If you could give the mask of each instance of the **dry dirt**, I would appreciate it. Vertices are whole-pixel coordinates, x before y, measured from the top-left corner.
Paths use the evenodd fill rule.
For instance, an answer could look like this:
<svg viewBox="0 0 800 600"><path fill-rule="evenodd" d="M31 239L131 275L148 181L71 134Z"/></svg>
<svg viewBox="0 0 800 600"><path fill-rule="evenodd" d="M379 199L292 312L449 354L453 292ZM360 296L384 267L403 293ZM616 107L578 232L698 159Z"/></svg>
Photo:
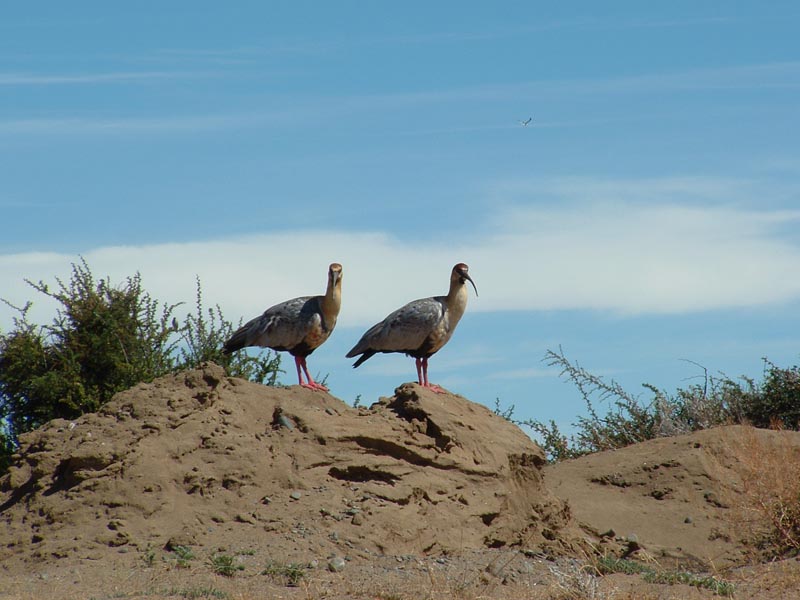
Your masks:
<svg viewBox="0 0 800 600"><path fill-rule="evenodd" d="M710 598L713 592L684 585L647 584L639 574L596 577L584 566L600 553L638 560L661 570L688 570L734 581L739 598L793 598L800 584L798 560L742 568L748 557L731 520L731 497L738 493L739 473L728 449L742 429L733 427L662 439L547 467L541 449L517 427L482 406L451 393L437 394L408 383L369 408L354 408L328 394L293 387L273 388L226 377L220 367L211 364L123 392L97 413L71 421L57 420L23 437L13 468L0 481L0 598L233 598L623 598ZM231 575L218 573L224 560L231 560ZM790 440L800 448L800 433Z"/></svg>

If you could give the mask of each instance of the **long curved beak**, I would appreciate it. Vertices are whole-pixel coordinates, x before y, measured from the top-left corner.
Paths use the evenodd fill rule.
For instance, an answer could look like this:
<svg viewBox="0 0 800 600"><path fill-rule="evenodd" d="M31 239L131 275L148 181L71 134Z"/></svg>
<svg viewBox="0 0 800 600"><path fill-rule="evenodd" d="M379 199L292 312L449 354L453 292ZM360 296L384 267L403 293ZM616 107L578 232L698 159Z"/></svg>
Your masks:
<svg viewBox="0 0 800 600"><path fill-rule="evenodd" d="M461 273L462 277L463 277L471 283L476 293L476 297L478 296L478 292L475 284L471 277L470 277L468 273Z"/></svg>

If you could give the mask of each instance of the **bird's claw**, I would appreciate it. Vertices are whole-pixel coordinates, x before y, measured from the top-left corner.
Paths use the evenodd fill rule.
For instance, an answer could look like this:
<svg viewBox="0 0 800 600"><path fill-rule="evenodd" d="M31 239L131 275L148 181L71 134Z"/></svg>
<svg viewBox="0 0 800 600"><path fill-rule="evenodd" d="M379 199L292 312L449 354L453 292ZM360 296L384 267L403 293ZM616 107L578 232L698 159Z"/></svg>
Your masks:
<svg viewBox="0 0 800 600"><path fill-rule="evenodd" d="M314 382L308 383L300 383L301 387L317 391L329 392L329 388L321 384Z"/></svg>
<svg viewBox="0 0 800 600"><path fill-rule="evenodd" d="M435 384L422 384L422 387L431 391L435 393L440 393L438 394L446 393L446 390L440 386L439 386Z"/></svg>

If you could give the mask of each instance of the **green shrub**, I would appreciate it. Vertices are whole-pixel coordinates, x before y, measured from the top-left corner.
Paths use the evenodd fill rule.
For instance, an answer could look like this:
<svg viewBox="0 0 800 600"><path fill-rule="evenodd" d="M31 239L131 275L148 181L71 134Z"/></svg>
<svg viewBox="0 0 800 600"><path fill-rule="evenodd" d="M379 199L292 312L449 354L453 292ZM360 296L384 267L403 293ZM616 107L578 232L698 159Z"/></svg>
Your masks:
<svg viewBox="0 0 800 600"><path fill-rule="evenodd" d="M754 426L763 428L777 426L787 429L800 429L800 367L781 368L764 358L764 380L760 387L760 393L750 398L744 410L745 416Z"/></svg>
<svg viewBox="0 0 800 600"><path fill-rule="evenodd" d="M272 386L276 385L278 376L280 372L280 354L267 350L251 356L244 352L225 354L222 350L223 344L233 333L235 329L231 322L225 319L219 306L203 309L201 284L198 277L196 285L196 294L195 313L187 315L183 325L179 331L184 344L179 347L178 369L195 368L205 362L214 362L224 367L228 375Z"/></svg>
<svg viewBox="0 0 800 600"><path fill-rule="evenodd" d="M58 302L59 308L51 326L37 326L28 321L30 302L20 309L12 332L0 338L0 415L8 424L8 433L14 440L18 434L32 429L53 418L70 418L96 410L116 393L137 383L165 374L175 367L173 352L176 342L170 337L179 329L173 313L177 305L160 306L142 289L140 276L129 277L120 288L113 287L107 279L96 282L86 263L73 266L72 277L68 283L58 280L57 288L52 290L43 282L29 284L37 291Z"/></svg>
<svg viewBox="0 0 800 600"><path fill-rule="evenodd" d="M161 304L145 291L139 274L129 277L119 286L113 286L108 278L97 281L86 262L72 265L71 279L67 282L57 279L54 289L43 282L26 282L37 292L57 302L57 313L50 325L36 325L29 321L30 301L21 308L5 303L18 311L12 331L0 335L0 474L6 469L19 435L36 428L54 418L73 419L85 413L95 411L118 392L174 371L195 367L205 361L215 361L222 365L228 374L274 385L280 369L280 355L267 350L253 357L242 352L228 357L221 352L222 343L233 331L233 325L223 317L219 307L204 309L199 278L196 291L196 313L187 315L181 324L175 314L181 303Z"/></svg>

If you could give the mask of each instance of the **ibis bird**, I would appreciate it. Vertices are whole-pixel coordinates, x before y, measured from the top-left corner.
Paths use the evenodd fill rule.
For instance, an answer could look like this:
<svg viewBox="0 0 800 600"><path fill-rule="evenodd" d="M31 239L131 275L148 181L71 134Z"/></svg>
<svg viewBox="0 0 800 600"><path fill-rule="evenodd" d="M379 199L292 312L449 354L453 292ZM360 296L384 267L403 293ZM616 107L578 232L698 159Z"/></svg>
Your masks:
<svg viewBox="0 0 800 600"><path fill-rule="evenodd" d="M446 296L438 296L415 300L396 310L364 333L360 340L346 355L349 359L361 355L352 367L357 367L377 353L403 353L416 359L417 376L419 384L424 387L440 393L444 391L441 387L430 383L428 379L428 359L445 345L451 338L459 321L463 315L467 304L467 295L466 282L469 281L478 295L475 284L469 275L467 264L459 263L454 266L451 273L449 290Z"/></svg>
<svg viewBox="0 0 800 600"><path fill-rule="evenodd" d="M294 358L297 371L299 385L313 390L328 391L328 388L313 379L307 368L306 359L311 353L328 339L335 327L341 304L342 265L334 263L329 266L327 288L324 295L299 297L278 304L269 308L261 315L251 320L238 329L224 344L223 351L228 354L240 349L251 346L267 347L277 351L288 351ZM307 381L302 379L304 373Z"/></svg>

